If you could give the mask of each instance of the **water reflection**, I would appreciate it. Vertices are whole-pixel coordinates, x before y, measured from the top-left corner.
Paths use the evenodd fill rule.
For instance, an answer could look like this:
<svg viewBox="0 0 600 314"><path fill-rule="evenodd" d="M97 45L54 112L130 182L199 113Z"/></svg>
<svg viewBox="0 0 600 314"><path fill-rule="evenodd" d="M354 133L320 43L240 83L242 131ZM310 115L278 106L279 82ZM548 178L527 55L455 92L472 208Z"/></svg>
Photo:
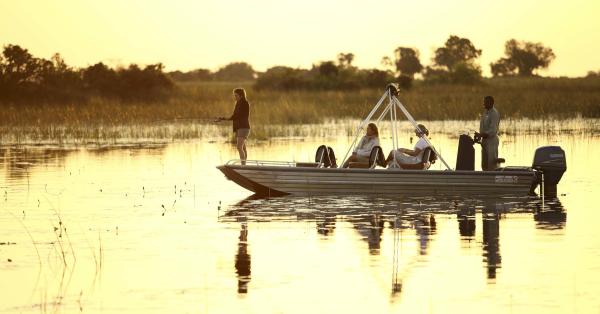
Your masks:
<svg viewBox="0 0 600 314"><path fill-rule="evenodd" d="M462 241L469 243L473 240L475 236L476 226L476 212L475 208L470 208L462 207L464 208L459 208L456 215L458 223L459 228L459 232Z"/></svg>
<svg viewBox="0 0 600 314"><path fill-rule="evenodd" d="M332 235L335 229L336 221L336 214L326 213L323 215L325 216L319 217L316 220L317 231L319 235L320 234L324 236L328 236Z"/></svg>
<svg viewBox="0 0 600 314"><path fill-rule="evenodd" d="M247 249L247 222L266 223L273 221L314 221L317 233L327 239L341 223L349 223L359 238L367 243L368 254L384 260L392 255L392 296L397 297L402 290L404 277L410 273L409 268L420 262L416 257L430 255L431 244L437 235L439 216L446 226L449 217L455 219L462 249L467 250L478 250L483 258L482 265L488 283L494 284L499 275L498 271L502 266L502 261L500 237L501 221L505 215L531 214L539 229L550 229L563 228L566 221L566 212L558 199L544 202L537 198L509 198L471 199L419 197L413 198L348 197L344 198L323 196L310 198L293 196L265 199L253 196L229 207L220 218L221 222L243 221L240 233L240 240L236 257L236 273L238 277L238 293L246 293L250 275L250 256ZM393 233L393 254L383 252L390 247L382 246L386 222ZM411 246L410 239L416 239L416 256L411 257L406 252L402 253L402 245ZM481 216L481 240L477 241L477 216ZM406 236L407 231L414 232L415 237Z"/></svg>
<svg viewBox="0 0 600 314"><path fill-rule="evenodd" d="M247 224L244 220L241 224L241 228L238 239L239 239L238 246L237 254L235 256L235 268L237 276L238 282L238 287L237 292L241 294L246 294L248 291L248 285L250 281L251 269L251 257L248 251L248 228Z"/></svg>
<svg viewBox="0 0 600 314"><path fill-rule="evenodd" d="M501 260L499 240L500 228L500 213L496 208L494 202L488 201L482 212L483 238L483 255L487 270L487 278L491 280L497 279L496 278L497 269L501 267Z"/></svg>
<svg viewBox="0 0 600 314"><path fill-rule="evenodd" d="M534 219L536 222L536 226L538 229L549 230L554 230L563 229L566 223L567 217L566 212L558 198L557 198L547 201L542 204L541 202L537 204L536 210L534 214Z"/></svg>
<svg viewBox="0 0 600 314"><path fill-rule="evenodd" d="M382 237L384 222L385 222L380 214L373 214L369 215L361 216L353 221L354 227L356 230L368 244L368 250L370 255L379 255L380 253Z"/></svg>
<svg viewBox="0 0 600 314"><path fill-rule="evenodd" d="M58 167L62 167L66 158L73 150L55 149L36 149L14 148L6 147L8 148L0 148L0 167L5 165L6 171L6 175L9 180L22 180L28 178L32 168L38 165L52 164Z"/></svg>
<svg viewBox="0 0 600 314"><path fill-rule="evenodd" d="M427 251L429 244L431 240L431 236L435 234L436 230L436 225L435 216L432 214L425 215L419 215L414 222L414 227L418 236L419 242L419 255L427 255Z"/></svg>

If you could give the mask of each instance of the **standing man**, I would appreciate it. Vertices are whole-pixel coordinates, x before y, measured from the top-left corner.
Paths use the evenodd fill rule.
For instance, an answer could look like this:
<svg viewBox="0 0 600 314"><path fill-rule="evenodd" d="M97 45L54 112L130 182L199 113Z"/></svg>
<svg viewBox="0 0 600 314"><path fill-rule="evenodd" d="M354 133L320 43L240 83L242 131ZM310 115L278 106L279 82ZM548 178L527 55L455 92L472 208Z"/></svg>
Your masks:
<svg viewBox="0 0 600 314"><path fill-rule="evenodd" d="M481 118L479 132L475 134L475 137L482 137L481 145L482 149L481 162L482 171L488 171L495 170L498 166L497 162L498 156L498 147L499 145L498 132L500 117L499 113L494 107L494 98L491 96L485 96L484 98L483 105L485 109Z"/></svg>

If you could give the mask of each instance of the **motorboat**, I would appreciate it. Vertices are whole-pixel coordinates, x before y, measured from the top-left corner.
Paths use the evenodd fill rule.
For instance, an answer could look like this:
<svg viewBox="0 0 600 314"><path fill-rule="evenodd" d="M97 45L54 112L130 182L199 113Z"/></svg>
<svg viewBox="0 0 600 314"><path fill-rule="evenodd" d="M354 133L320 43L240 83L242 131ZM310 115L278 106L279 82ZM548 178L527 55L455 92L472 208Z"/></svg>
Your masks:
<svg viewBox="0 0 600 314"><path fill-rule="evenodd" d="M337 167L337 163L331 148L324 146L318 148L314 162L298 162L255 160L231 160L217 167L226 177L244 188L261 196L302 195L322 195L333 194L348 195L363 194L386 195L501 195L524 196L532 194L539 184L542 196L556 196L557 186L566 170L565 150L558 146L544 146L536 149L532 166L514 166L498 167L492 171L474 170L474 144L476 140L465 134L460 136L456 166L451 168L428 138L422 135L429 145L424 151L422 163L409 167L399 165L394 158L392 164L396 167L382 167L383 154L380 146L374 147L368 163L358 163L347 168ZM396 84L389 84L382 96L366 117L357 127L356 136L340 164L344 164L366 126L371 122L378 122L389 118L392 131L392 146L395 151L398 146L398 133L399 127L397 117L400 111L415 129L419 130L418 124L398 98L399 90ZM429 165L437 159L441 161L447 169L439 170L429 170Z"/></svg>

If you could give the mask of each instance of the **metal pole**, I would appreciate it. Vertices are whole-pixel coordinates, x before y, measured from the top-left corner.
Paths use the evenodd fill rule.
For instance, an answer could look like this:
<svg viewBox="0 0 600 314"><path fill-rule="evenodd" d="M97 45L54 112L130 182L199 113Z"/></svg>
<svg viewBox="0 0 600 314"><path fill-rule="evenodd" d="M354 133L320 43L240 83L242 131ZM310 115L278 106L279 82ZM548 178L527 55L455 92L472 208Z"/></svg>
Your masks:
<svg viewBox="0 0 600 314"><path fill-rule="evenodd" d="M415 130L419 130L418 125L412 116L402 104L394 95L393 98L396 104L415 128ZM423 137L429 145L429 147L433 150L443 163L446 167L448 170L452 170L448 164L445 161L441 155L432 144L429 140L425 134L423 134Z"/></svg>
<svg viewBox="0 0 600 314"><path fill-rule="evenodd" d="M390 114L390 118L392 133L392 140L393 150L395 151L397 148L397 139L396 128L395 119L396 115L395 113L396 111L391 94L389 94L389 106L391 107Z"/></svg>
<svg viewBox="0 0 600 314"><path fill-rule="evenodd" d="M391 107L392 106L387 106L385 110L381 113L379 117L376 121L377 123L381 122L381 121L384 117L389 111Z"/></svg>
<svg viewBox="0 0 600 314"><path fill-rule="evenodd" d="M545 185L544 177L544 173L542 171L541 173L541 181L542 181L540 189L541 190L542 202L542 210L545 210L545 189L544 185Z"/></svg>

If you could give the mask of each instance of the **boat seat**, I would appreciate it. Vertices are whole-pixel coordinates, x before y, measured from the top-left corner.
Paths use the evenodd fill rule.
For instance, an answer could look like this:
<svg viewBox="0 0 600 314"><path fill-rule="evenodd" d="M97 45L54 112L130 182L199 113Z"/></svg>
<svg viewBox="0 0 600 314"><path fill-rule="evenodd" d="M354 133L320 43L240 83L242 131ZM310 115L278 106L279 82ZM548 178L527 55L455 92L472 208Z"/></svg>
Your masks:
<svg viewBox="0 0 600 314"><path fill-rule="evenodd" d="M379 146L376 146L372 148L369 158L369 162L350 162L348 165L349 168L375 168L377 165L383 167L385 163L385 158L383 153L383 149Z"/></svg>
<svg viewBox="0 0 600 314"><path fill-rule="evenodd" d="M437 157L435 153L430 147L428 147L424 150L422 158L421 163L413 164L400 164L400 168L410 170L428 170L432 163L433 165L437 159Z"/></svg>
<svg viewBox="0 0 600 314"><path fill-rule="evenodd" d="M337 166L335 154L332 148L324 145L320 145L322 146L319 146L316 152L315 158L315 162L325 168L337 168Z"/></svg>

